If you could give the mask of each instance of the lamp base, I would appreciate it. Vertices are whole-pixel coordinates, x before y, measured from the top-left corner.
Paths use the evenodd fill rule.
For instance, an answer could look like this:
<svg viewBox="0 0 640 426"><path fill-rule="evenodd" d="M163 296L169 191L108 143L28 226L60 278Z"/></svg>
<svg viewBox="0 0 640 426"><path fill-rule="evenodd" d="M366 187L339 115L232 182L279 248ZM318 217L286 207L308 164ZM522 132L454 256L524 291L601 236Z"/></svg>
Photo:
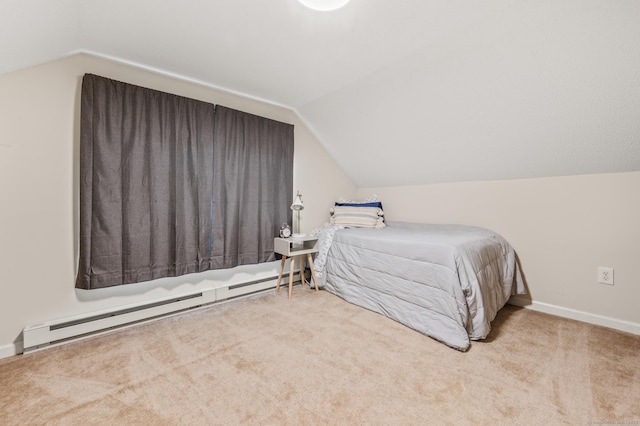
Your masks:
<svg viewBox="0 0 640 426"><path fill-rule="evenodd" d="M295 240L296 239L302 239L307 236L306 235L306 234L299 233L295 233L291 235L291 238Z"/></svg>

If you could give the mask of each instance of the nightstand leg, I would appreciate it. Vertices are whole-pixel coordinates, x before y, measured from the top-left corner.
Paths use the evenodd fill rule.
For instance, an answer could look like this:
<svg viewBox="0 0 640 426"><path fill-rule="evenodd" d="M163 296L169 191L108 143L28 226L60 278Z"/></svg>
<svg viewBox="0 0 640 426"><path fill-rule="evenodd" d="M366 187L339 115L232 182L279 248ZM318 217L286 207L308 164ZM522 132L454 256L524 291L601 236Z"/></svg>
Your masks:
<svg viewBox="0 0 640 426"><path fill-rule="evenodd" d="M283 272L284 267L285 263L287 257L283 255L282 258L281 262L281 266L277 282L276 289L276 293L278 293L282 278Z"/></svg>
<svg viewBox="0 0 640 426"><path fill-rule="evenodd" d="M290 260L290 266L289 285L288 298L290 299L292 298L292 294L293 280L294 272L295 256L292 256Z"/></svg>
<svg viewBox="0 0 640 426"><path fill-rule="evenodd" d="M318 290L317 280L316 276L313 263L312 256L309 252L307 255L308 263L309 263L312 277L315 287L316 293Z"/></svg>

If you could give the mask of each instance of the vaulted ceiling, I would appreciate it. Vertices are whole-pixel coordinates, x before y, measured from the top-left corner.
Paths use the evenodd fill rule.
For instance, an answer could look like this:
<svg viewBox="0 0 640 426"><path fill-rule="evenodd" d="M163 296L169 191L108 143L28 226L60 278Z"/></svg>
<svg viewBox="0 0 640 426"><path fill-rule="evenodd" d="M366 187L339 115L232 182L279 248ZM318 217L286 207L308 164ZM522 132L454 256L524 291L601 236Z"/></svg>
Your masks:
<svg viewBox="0 0 640 426"><path fill-rule="evenodd" d="M81 52L92 53L236 92L294 109L359 187L584 174L640 170L640 3L636 0L396 0L351 0L344 8L331 12L312 11L294 0L0 0L0 74Z"/></svg>

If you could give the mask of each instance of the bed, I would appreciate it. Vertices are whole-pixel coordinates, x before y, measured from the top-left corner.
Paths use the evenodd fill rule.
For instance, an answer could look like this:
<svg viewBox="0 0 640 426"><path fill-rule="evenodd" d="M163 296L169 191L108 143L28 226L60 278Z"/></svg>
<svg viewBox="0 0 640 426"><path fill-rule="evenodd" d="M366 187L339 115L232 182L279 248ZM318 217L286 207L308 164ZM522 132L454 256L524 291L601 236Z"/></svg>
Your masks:
<svg viewBox="0 0 640 426"><path fill-rule="evenodd" d="M458 350L467 351L471 341L485 339L491 330L491 322L512 295L526 293L514 250L506 240L494 232L483 228L458 225L444 225L391 222L382 228L347 228L337 225L329 225L318 232L320 251L315 263L320 285L326 290L354 304L384 315Z"/></svg>

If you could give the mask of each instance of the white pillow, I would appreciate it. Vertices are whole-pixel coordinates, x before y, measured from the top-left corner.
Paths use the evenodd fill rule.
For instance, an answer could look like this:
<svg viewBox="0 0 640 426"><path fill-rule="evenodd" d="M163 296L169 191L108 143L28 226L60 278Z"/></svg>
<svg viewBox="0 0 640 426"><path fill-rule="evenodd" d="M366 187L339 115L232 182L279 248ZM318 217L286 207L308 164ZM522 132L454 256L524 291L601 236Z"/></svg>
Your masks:
<svg viewBox="0 0 640 426"><path fill-rule="evenodd" d="M334 206L332 210L331 224L340 225L348 227L358 227L381 228L385 226L383 222L383 214L382 209L375 207Z"/></svg>

